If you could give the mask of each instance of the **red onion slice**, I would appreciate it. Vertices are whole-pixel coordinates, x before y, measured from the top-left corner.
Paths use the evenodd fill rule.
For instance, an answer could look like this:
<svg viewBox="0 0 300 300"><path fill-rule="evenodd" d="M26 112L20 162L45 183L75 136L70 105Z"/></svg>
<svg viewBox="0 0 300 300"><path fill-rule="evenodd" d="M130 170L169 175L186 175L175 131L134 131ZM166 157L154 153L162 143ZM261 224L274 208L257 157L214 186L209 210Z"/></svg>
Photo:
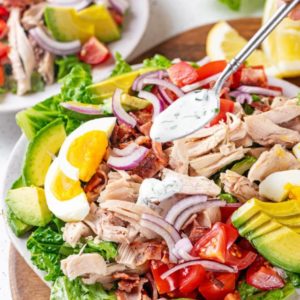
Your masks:
<svg viewBox="0 0 300 300"><path fill-rule="evenodd" d="M139 148L132 152L130 155L126 156L119 157L109 156L109 158L107 162L109 167L110 167L117 170L131 170L137 167L139 164L145 157L148 153L149 149L146 148L142 146L139 146Z"/></svg>
<svg viewBox="0 0 300 300"><path fill-rule="evenodd" d="M111 7L116 10L116 11L122 15L124 15L129 7L129 4L127 0L108 0Z"/></svg>
<svg viewBox="0 0 300 300"><path fill-rule="evenodd" d="M257 94L267 96L276 97L282 95L282 94L280 91L272 90L271 89L254 86L249 86L243 85L238 88L238 90L244 93L255 94Z"/></svg>
<svg viewBox="0 0 300 300"><path fill-rule="evenodd" d="M233 91L229 93L229 95L235 98L236 102L240 103L241 104L248 103L246 104L251 104L253 101L252 96L248 93L241 92L237 90L235 91Z"/></svg>
<svg viewBox="0 0 300 300"><path fill-rule="evenodd" d="M49 3L51 7L52 6L68 7L72 7L79 11L85 8L94 2L93 1L93 0L56 0L47 0L47 3Z"/></svg>
<svg viewBox="0 0 300 300"><path fill-rule="evenodd" d="M166 88L164 88L160 86L158 86L158 91L160 95L164 101L166 105L169 105L173 103L173 101L167 93L165 89Z"/></svg>
<svg viewBox="0 0 300 300"><path fill-rule="evenodd" d="M144 84L147 85L157 85L165 88L170 90L178 96L176 97L182 97L184 94L182 90L174 84L165 80L161 79L151 78L145 78L143 81Z"/></svg>
<svg viewBox="0 0 300 300"><path fill-rule="evenodd" d="M206 56L200 60L196 62L199 67L200 67L210 62L212 60L208 57L210 56Z"/></svg>
<svg viewBox="0 0 300 300"><path fill-rule="evenodd" d="M190 251L192 250L193 246L189 238L185 237L177 241L173 250L173 254L177 257L182 259L186 261L192 260L199 259L199 257L194 257L189 254Z"/></svg>
<svg viewBox="0 0 300 300"><path fill-rule="evenodd" d="M158 71L151 71L143 74L137 77L133 83L132 88L133 91L140 91L142 90L144 86L144 82L143 82L145 78L155 78L162 79L167 76L168 76L167 72L164 70L160 70Z"/></svg>
<svg viewBox="0 0 300 300"><path fill-rule="evenodd" d="M152 120L153 120L163 111L164 107L163 103L152 93L145 91L140 91L138 95L138 97L149 101L153 106L153 113Z"/></svg>
<svg viewBox="0 0 300 300"><path fill-rule="evenodd" d="M219 73L212 76L202 80L186 86L182 87L182 91L184 91L186 93L193 91L202 87L212 82L216 81L219 77L221 73Z"/></svg>
<svg viewBox="0 0 300 300"><path fill-rule="evenodd" d="M174 248L175 244L175 242L169 232L165 229L159 225L153 222L146 220L142 218L140 221L140 225L156 233L164 239L168 247L169 251L169 258L171 262L177 262L177 260L176 256L172 253L172 249Z"/></svg>
<svg viewBox="0 0 300 300"><path fill-rule="evenodd" d="M129 145L122 149L114 148L112 149L113 153L117 155L117 156L121 156L121 157L130 155L131 154L140 147L137 144L133 142L129 144Z"/></svg>
<svg viewBox="0 0 300 300"><path fill-rule="evenodd" d="M47 51L56 55L64 56L67 55L77 53L80 51L81 47L81 41L77 40L70 42L59 42L55 40L48 36L44 30L39 27L35 27L35 28L29 30L29 33L41 48Z"/></svg>
<svg viewBox="0 0 300 300"><path fill-rule="evenodd" d="M203 195L195 195L197 196L193 196L185 198L174 205L172 207L169 211L165 217L165 219L168 223L173 224L174 224L178 216L186 209L195 205L200 204L198 203L203 203L207 201L208 197Z"/></svg>
<svg viewBox="0 0 300 300"><path fill-rule="evenodd" d="M88 115L101 115L103 114L103 110L102 110L100 105L91 105L87 104L85 105L77 103L73 101L70 101L66 102L60 103L60 106L64 107L64 108L81 114Z"/></svg>
<svg viewBox="0 0 300 300"><path fill-rule="evenodd" d="M161 279L165 280L167 277L178 271L187 267L196 265L200 265L208 271L215 272L237 273L238 271L235 267L231 267L224 264L208 260L203 260L199 259L197 260L191 261L180 264L170 269L161 275Z"/></svg>
<svg viewBox="0 0 300 300"><path fill-rule="evenodd" d="M137 123L137 121L129 114L125 111L121 104L121 100L122 90L117 88L114 93L112 99L112 107L114 115L116 116L119 121L125 123L130 126L133 127L135 127Z"/></svg>
<svg viewBox="0 0 300 300"><path fill-rule="evenodd" d="M221 207L226 206L226 202L224 201L206 201L208 202L201 203L188 208L181 213L177 218L174 224L174 227L178 230L180 230L184 224L189 218L189 217L195 213L197 213L202 211L205 209L213 207Z"/></svg>

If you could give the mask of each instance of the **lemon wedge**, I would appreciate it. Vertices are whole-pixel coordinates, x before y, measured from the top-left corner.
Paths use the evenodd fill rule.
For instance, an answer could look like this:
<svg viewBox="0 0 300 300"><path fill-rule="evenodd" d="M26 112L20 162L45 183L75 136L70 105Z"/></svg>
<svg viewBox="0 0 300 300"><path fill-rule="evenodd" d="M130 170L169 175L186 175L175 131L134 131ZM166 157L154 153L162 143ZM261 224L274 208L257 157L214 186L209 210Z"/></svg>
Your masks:
<svg viewBox="0 0 300 300"><path fill-rule="evenodd" d="M282 21L269 37L267 38L263 44L263 49L266 55L272 62L272 64L276 65L282 77L292 77L300 75L300 21L294 21L288 18L287 18ZM267 0L266 2L263 19L263 23L267 22L272 16L278 8L276 0Z"/></svg>
<svg viewBox="0 0 300 300"><path fill-rule="evenodd" d="M214 25L210 31L207 38L206 47L207 54L211 60L220 60L224 59L229 61L230 60L237 55L240 50L247 44L247 40L241 36L238 32L225 21L221 21ZM266 67L266 71L268 75L277 76L279 75L277 68L273 66L271 62L267 58L262 50L255 50L252 54L247 60L247 64L254 66L263 65Z"/></svg>

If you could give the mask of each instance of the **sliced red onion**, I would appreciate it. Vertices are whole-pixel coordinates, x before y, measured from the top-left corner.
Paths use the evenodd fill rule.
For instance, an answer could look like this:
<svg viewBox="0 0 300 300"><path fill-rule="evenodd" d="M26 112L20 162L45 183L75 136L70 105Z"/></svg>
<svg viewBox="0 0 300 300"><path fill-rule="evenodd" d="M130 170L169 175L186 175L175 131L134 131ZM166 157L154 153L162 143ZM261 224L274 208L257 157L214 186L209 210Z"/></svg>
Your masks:
<svg viewBox="0 0 300 300"><path fill-rule="evenodd" d="M79 40L75 40L71 42L59 42L49 37L43 29L39 27L35 27L35 28L29 30L29 32L32 37L37 43L40 47L47 51L56 55L65 56L65 55L74 54L79 52L81 48L81 43Z"/></svg>
<svg viewBox="0 0 300 300"><path fill-rule="evenodd" d="M191 255L187 252L182 249L179 249L177 252L181 259L185 260L183 261L187 261L198 260L199 258L200 257L196 257Z"/></svg>
<svg viewBox="0 0 300 300"><path fill-rule="evenodd" d="M244 93L254 94L258 94L261 95L274 97L282 95L282 94L280 91L272 90L271 89L254 86L249 86L243 85L238 88L238 90Z"/></svg>
<svg viewBox="0 0 300 300"><path fill-rule="evenodd" d="M227 202L226 207L238 208L243 205L241 204L243 203L238 202L234 203L228 203Z"/></svg>
<svg viewBox="0 0 300 300"><path fill-rule="evenodd" d="M122 149L114 148L112 149L113 153L117 155L117 156L121 156L121 157L130 155L131 154L140 147L137 144L133 142L129 144L129 145Z"/></svg>
<svg viewBox="0 0 300 300"><path fill-rule="evenodd" d="M212 60L208 57L210 56L206 56L200 60L196 62L199 67L200 67L210 62Z"/></svg>
<svg viewBox="0 0 300 300"><path fill-rule="evenodd" d="M156 224L160 226L166 230L172 237L175 243L181 239L181 237L178 231L170 224L160 217L148 214L143 214L142 217L142 219L147 220Z"/></svg>
<svg viewBox="0 0 300 300"><path fill-rule="evenodd" d="M72 7L79 11L85 8L94 2L92 1L94 0L64 0L47 0L47 3L49 3L51 7L52 6L57 6L68 7Z"/></svg>
<svg viewBox="0 0 300 300"><path fill-rule="evenodd" d="M186 93L193 91L202 87L212 82L216 81L219 77L221 73L219 73L212 76L202 80L186 86L182 87L182 91L184 91Z"/></svg>
<svg viewBox="0 0 300 300"><path fill-rule="evenodd" d="M205 260L199 259L197 260L191 261L176 265L176 266L170 269L161 275L161 279L165 279L169 276L178 271L187 267L196 265L200 265L208 271L215 272L237 273L238 271L235 267L231 267L224 264L208 260Z"/></svg>
<svg viewBox="0 0 300 300"><path fill-rule="evenodd" d="M253 101L252 96L248 93L246 93L240 92L235 98L236 102L240 103L241 104L246 104L244 103L251 104ZM239 92L238 90L237 92Z"/></svg>
<svg viewBox="0 0 300 300"><path fill-rule="evenodd" d="M164 88L160 86L158 86L158 91L163 100L166 105L169 105L173 103L173 101L168 94L165 89L166 88Z"/></svg>
<svg viewBox="0 0 300 300"><path fill-rule="evenodd" d="M138 95L138 97L149 101L153 106L153 114L152 118L153 120L163 111L164 107L163 103L152 93L145 91L140 91Z"/></svg>
<svg viewBox="0 0 300 300"><path fill-rule="evenodd" d="M193 246L189 238L185 237L176 242L174 249L172 250L174 255L177 257L186 261L192 260L199 259L199 257L194 257L189 254L190 251L192 250Z"/></svg>
<svg viewBox="0 0 300 300"><path fill-rule="evenodd" d="M142 146L138 146L140 147L138 148L129 155L127 156L118 157L110 156L109 157L107 162L109 167L110 167L117 170L131 170L137 167L139 164L145 157L148 153L149 149L146 148Z"/></svg>
<svg viewBox="0 0 300 300"><path fill-rule="evenodd" d="M64 107L64 108L81 114L88 115L101 115L103 114L103 110L102 110L100 105L87 105L79 104L73 101L68 101L70 102L64 102L60 103L60 106Z"/></svg>
<svg viewBox="0 0 300 300"><path fill-rule="evenodd" d="M170 90L174 93L179 97L182 97L184 94L182 90L174 84L168 81L162 79L150 78L148 78L148 77L144 79L143 82L145 85L155 85L163 87Z"/></svg>
<svg viewBox="0 0 300 300"><path fill-rule="evenodd" d="M156 233L163 238L167 245L169 250L169 258L171 262L177 262L177 260L176 256L172 253L172 249L174 248L175 244L175 242L169 232L165 229L159 225L158 225L155 223L148 220L143 219L143 216L140 221L140 225L151 230Z"/></svg>
<svg viewBox="0 0 300 300"><path fill-rule="evenodd" d="M178 230L180 230L184 224L189 218L189 217L195 213L201 212L202 210L213 207L222 207L226 206L226 202L224 201L206 201L208 202L201 203L188 208L181 213L177 218L174 224L174 227Z"/></svg>
<svg viewBox="0 0 300 300"><path fill-rule="evenodd" d="M133 127L135 127L137 123L137 121L129 114L125 111L121 104L121 100L122 90L117 88L114 93L112 99L112 107L114 115L116 116L119 121L125 123L130 126Z"/></svg>
<svg viewBox="0 0 300 300"><path fill-rule="evenodd" d="M129 4L127 0L108 0L108 1L112 8L113 8L119 13L122 15L124 15L129 7Z"/></svg>
<svg viewBox="0 0 300 300"><path fill-rule="evenodd" d="M174 224L177 218L184 210L197 204L206 202L208 199L208 197L204 195L197 195L195 196L187 197L173 205L165 217L165 219L168 223L173 224Z"/></svg>
<svg viewBox="0 0 300 300"><path fill-rule="evenodd" d="M140 91L142 90L144 86L144 82L143 82L145 78L155 78L162 79L167 76L168 76L167 72L164 70L160 70L158 71L151 71L143 74L137 77L133 83L132 88L133 91Z"/></svg>

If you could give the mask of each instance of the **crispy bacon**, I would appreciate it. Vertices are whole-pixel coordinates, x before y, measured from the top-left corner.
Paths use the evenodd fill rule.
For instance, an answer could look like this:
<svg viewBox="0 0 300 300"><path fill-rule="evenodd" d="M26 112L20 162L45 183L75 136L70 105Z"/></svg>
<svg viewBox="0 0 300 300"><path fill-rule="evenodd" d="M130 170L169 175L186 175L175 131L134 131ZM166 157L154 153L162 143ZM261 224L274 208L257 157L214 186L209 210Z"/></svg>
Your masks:
<svg viewBox="0 0 300 300"><path fill-rule="evenodd" d="M169 160L168 156L164 153L162 148L162 144L154 141L152 141L152 147L153 151L157 158L160 162L161 163L165 166L167 166L169 161Z"/></svg>
<svg viewBox="0 0 300 300"><path fill-rule="evenodd" d="M150 136L150 132L152 125L152 121L150 121L138 127L139 131L144 135L148 137Z"/></svg>
<svg viewBox="0 0 300 300"><path fill-rule="evenodd" d="M133 128L123 123L119 125L115 125L111 138L111 143L113 147L115 147L120 148L120 144L127 143L136 139L140 134Z"/></svg>

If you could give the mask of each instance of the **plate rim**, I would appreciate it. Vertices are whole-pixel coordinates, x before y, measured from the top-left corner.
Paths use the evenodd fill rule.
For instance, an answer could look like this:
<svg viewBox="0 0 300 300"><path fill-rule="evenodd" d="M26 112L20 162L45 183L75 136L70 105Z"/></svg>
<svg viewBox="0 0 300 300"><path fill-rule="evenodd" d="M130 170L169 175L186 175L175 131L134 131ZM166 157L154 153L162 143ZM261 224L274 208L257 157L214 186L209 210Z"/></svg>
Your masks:
<svg viewBox="0 0 300 300"><path fill-rule="evenodd" d="M126 59L130 57L137 47L141 41L148 27L150 19L150 0L129 0L133 3L139 3L136 5L143 7L143 11L141 19L142 26L140 26L141 29L135 37L132 43L130 43L131 47L122 52L122 56ZM3 105L0 100L0 117L2 113L3 114L16 113L24 109L28 108L41 101L35 101L37 102L32 101L28 106L26 104L15 107L11 105ZM97 68L94 70L96 74L105 73L113 68L113 62L108 65L104 65L97 70ZM45 88L54 90L49 92L52 94L46 95L43 97L50 97L53 93L55 91L59 92L60 86L59 82L55 82L55 83ZM19 95L20 101L26 101L25 97ZM28 96L35 96L40 97L38 93L29 94ZM5 97L9 97L10 93L3 95ZM43 91L40 93L47 93L47 91ZM116 41L116 43L121 41L123 39ZM97 75L95 75L97 79ZM140 15L142 14L137 14ZM129 21L130 23L130 18Z"/></svg>
<svg viewBox="0 0 300 300"><path fill-rule="evenodd" d="M40 270L31 262L30 257L30 253L23 244L22 246L20 241L26 242L28 235L24 237L20 238L14 235L5 217L7 209L7 204L6 206L5 200L7 192L6 187L10 183L6 181L9 176L10 167L15 160L15 156L18 151L20 147L24 147L28 144L28 140L23 133L14 146L10 155L9 156L7 165L3 174L3 178L0 182L0 195L1 199L0 206L3 211L3 217L6 231L11 243L16 249L20 255L25 261L28 265L38 276L48 287L51 287L51 282L45 281L43 277L46 273ZM269 81L278 85L288 87L292 89L300 91L300 87L296 85L285 80L268 76ZM22 160L23 161L26 149L22 152L22 157L19 158L18 161ZM132 67L136 68L137 64ZM293 97L292 95L288 97ZM21 169L20 172L21 175Z"/></svg>

